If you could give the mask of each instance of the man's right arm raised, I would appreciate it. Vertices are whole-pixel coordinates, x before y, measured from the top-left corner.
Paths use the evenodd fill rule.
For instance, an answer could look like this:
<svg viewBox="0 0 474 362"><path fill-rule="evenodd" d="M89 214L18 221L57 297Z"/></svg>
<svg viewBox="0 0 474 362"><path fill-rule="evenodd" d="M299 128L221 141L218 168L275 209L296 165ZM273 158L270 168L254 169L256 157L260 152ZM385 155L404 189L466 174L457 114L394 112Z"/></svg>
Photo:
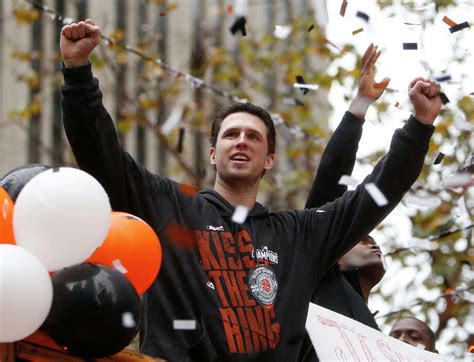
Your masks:
<svg viewBox="0 0 474 362"><path fill-rule="evenodd" d="M145 178L146 170L134 161L121 147L112 119L102 103L102 93L99 88L98 80L93 77L89 56L100 41L100 30L92 20L88 20L64 26L61 32L60 43L60 48L63 59L63 66L64 84L61 88L63 117L65 131L79 167L95 177L102 185L108 193L113 209L137 214L141 214L143 202L141 193L146 191Z"/></svg>

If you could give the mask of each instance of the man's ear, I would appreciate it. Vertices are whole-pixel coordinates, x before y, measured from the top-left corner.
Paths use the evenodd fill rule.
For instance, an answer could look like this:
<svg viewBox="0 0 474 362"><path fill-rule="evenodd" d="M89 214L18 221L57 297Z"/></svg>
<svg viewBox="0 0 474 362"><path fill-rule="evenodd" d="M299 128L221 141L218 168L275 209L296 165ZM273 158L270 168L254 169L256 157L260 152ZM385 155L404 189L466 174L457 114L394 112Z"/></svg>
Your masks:
<svg viewBox="0 0 474 362"><path fill-rule="evenodd" d="M269 170L273 168L274 163L275 159L275 154L268 154L266 157L264 167L265 170Z"/></svg>
<svg viewBox="0 0 474 362"><path fill-rule="evenodd" d="M216 152L215 147L211 147L210 150L210 164L212 165L216 165Z"/></svg>

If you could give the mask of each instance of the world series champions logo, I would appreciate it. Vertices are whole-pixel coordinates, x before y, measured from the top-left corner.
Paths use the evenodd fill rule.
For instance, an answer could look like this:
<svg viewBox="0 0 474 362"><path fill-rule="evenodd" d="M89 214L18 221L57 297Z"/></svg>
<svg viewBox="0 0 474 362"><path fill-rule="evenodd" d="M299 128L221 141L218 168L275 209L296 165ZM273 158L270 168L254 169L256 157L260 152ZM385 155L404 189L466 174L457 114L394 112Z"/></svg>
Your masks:
<svg viewBox="0 0 474 362"><path fill-rule="evenodd" d="M258 265L264 261L254 257L255 253L254 244L247 230L241 230L235 234L227 231L195 230L195 236L199 250L202 267L207 273L210 279L208 284L214 287L221 304L219 312L222 321L227 343L230 353L253 353L273 349L278 345L280 338L280 325L277 321L273 303L277 295L278 287L276 276L267 259L264 265ZM275 255L270 257L275 261ZM269 256L267 251L265 255Z"/></svg>

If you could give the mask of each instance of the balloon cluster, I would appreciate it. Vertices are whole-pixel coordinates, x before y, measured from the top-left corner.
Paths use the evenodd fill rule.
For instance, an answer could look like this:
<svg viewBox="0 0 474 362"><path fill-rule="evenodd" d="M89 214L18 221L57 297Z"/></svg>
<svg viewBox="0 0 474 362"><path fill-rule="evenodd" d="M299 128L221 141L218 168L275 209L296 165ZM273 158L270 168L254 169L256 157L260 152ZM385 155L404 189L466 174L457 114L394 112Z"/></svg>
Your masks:
<svg viewBox="0 0 474 362"><path fill-rule="evenodd" d="M89 174L74 168L52 168L48 166L32 164L14 169L0 179L0 344L21 340L43 327L57 343L72 353L84 358L102 358L118 352L129 344L138 331L140 320L140 297L151 285L157 277L161 264L161 247L157 236L148 224L136 216L121 212L112 212L107 194L100 184Z"/></svg>

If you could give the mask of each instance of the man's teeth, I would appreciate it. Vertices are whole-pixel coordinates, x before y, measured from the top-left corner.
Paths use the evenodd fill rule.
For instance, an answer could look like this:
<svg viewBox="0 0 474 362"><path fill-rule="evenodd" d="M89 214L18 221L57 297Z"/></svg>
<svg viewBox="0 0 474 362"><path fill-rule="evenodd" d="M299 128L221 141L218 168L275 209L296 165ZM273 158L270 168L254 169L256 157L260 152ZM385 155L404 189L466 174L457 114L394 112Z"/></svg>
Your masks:
<svg viewBox="0 0 474 362"><path fill-rule="evenodd" d="M231 159L235 160L244 161L248 161L248 158L244 156L235 156Z"/></svg>

